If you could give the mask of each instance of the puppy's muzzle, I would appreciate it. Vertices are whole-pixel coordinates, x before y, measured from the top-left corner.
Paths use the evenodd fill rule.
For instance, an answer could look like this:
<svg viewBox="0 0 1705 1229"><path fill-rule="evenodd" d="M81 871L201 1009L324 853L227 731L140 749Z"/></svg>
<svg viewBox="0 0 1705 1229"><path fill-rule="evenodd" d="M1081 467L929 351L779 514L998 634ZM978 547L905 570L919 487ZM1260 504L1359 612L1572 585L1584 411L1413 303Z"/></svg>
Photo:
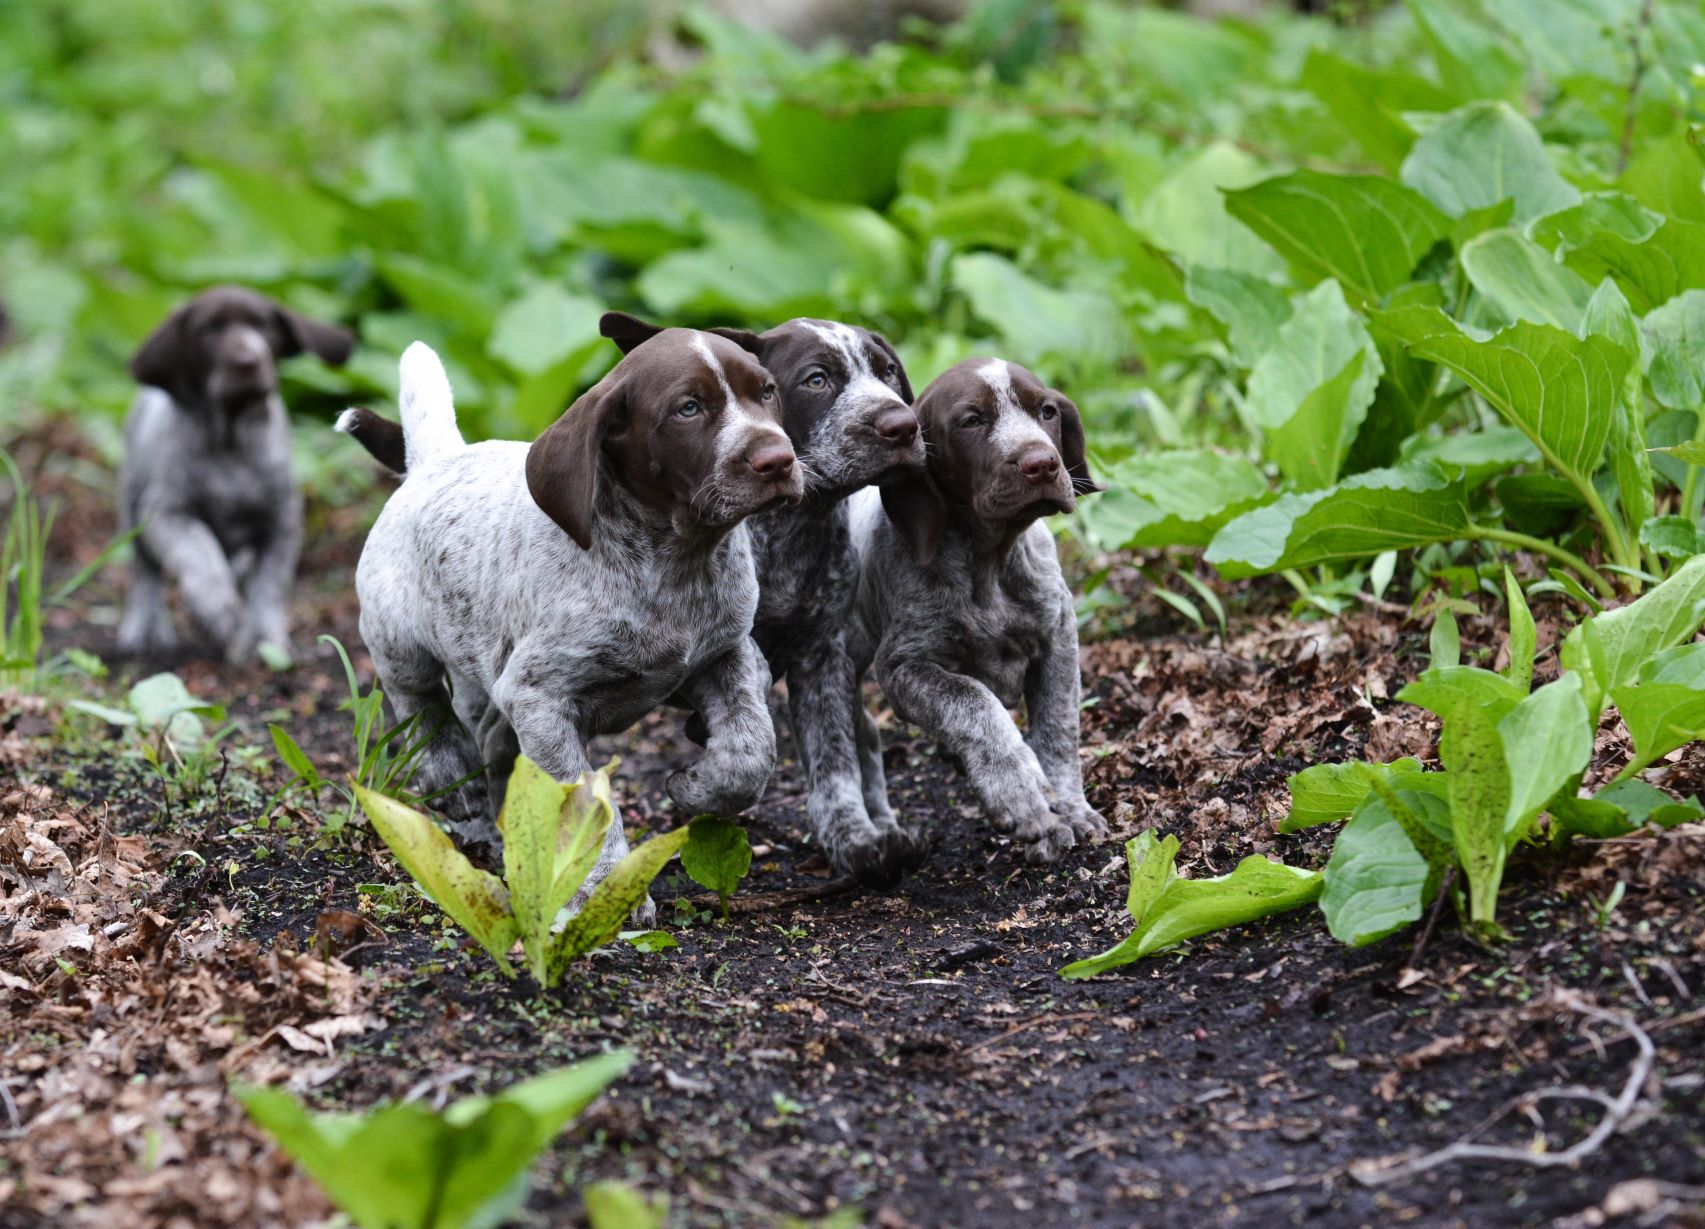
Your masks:
<svg viewBox="0 0 1705 1229"><path fill-rule="evenodd" d="M918 421L912 408L902 405L896 405L878 413L872 423L872 428L878 439L891 448L898 449L909 448L918 436Z"/></svg>

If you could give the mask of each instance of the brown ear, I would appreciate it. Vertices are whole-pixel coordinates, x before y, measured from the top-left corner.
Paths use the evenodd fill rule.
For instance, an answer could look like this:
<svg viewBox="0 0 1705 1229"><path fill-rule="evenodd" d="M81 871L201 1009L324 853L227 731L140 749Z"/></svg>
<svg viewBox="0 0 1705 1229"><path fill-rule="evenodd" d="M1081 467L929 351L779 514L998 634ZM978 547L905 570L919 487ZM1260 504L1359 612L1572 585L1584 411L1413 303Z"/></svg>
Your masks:
<svg viewBox="0 0 1705 1229"><path fill-rule="evenodd" d="M606 380L584 394L530 446L525 463L526 482L534 502L584 550L591 548L598 468L604 439L626 405L623 385Z"/></svg>
<svg viewBox="0 0 1705 1229"><path fill-rule="evenodd" d="M1069 399L1060 396L1060 429L1062 458L1071 481L1074 494L1083 495L1095 493L1105 489L1091 477L1087 464L1085 435L1079 410Z"/></svg>
<svg viewBox="0 0 1705 1229"><path fill-rule="evenodd" d="M653 324L626 313L613 311L604 313L600 320L600 334L606 338L613 340L624 355L630 352L639 345L664 330L664 326Z"/></svg>
<svg viewBox="0 0 1705 1229"><path fill-rule="evenodd" d="M871 334L881 349L893 359L897 367L900 387L899 391L904 401L910 404L914 402L915 397L903 364L894 348L884 336L872 330Z"/></svg>
<svg viewBox="0 0 1705 1229"><path fill-rule="evenodd" d="M285 346L276 357L282 358L291 357L306 352L313 354L328 365L340 366L346 362L352 353L355 339L350 330L311 319L282 306L274 307Z"/></svg>
<svg viewBox="0 0 1705 1229"><path fill-rule="evenodd" d="M939 550L945 527L946 509L944 502L927 474L908 476L879 488L884 510L890 521L906 541L917 561L926 566L933 562Z"/></svg>
<svg viewBox="0 0 1705 1229"><path fill-rule="evenodd" d="M185 374L188 340L185 327L188 304L173 311L147 338L128 363L129 373L141 384L163 389L176 394Z"/></svg>
<svg viewBox="0 0 1705 1229"><path fill-rule="evenodd" d="M729 340L761 360L764 343L761 336L748 330L726 327L714 327L706 331Z"/></svg>

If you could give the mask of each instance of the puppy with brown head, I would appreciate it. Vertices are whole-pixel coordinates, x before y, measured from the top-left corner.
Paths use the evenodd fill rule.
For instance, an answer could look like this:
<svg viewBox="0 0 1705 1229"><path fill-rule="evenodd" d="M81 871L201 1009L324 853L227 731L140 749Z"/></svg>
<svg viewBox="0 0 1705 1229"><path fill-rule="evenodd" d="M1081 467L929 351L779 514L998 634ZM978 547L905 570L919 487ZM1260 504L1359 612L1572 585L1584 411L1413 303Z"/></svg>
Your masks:
<svg viewBox="0 0 1705 1229"><path fill-rule="evenodd" d="M771 377L750 355L722 337L670 329L637 348L531 444L495 440L467 446L456 427L448 382L435 355L419 342L402 357L401 401L407 474L369 534L357 571L362 635L399 720L417 713L434 733L423 754L421 792L442 788L485 766L488 775L452 795L447 809L463 837L494 840L492 821L516 753L525 753L558 780L571 780L590 767L585 744L596 735L622 730L656 705L683 695L706 717L710 731L704 756L668 781L669 793L687 813L736 814L757 802L773 765L774 739L765 702L768 674L748 635L758 596L744 517L801 496L802 484ZM618 822L587 886L587 892L628 849Z"/></svg>
<svg viewBox="0 0 1705 1229"><path fill-rule="evenodd" d="M997 359L971 359L947 371L927 388L915 405L928 452L926 473L882 488L879 499L861 495L854 508L854 533L862 558L858 627L852 646L860 676L870 665L896 713L929 733L962 763L972 791L994 827L1024 843L1029 861L1052 862L1079 840L1104 837L1106 823L1084 798L1078 754L1079 673L1074 605L1043 517L1073 510L1077 497L1100 489L1089 476L1081 418L1075 404L1022 367ZM880 755L865 758L866 788L882 770ZM1023 703L1028 723L1022 735L1008 710Z"/></svg>
<svg viewBox="0 0 1705 1229"><path fill-rule="evenodd" d="M347 361L354 339L347 330L308 319L248 289L228 286L206 291L175 311L147 338L130 362L130 371L142 386L125 421L126 450L120 480L120 521L125 528L140 526L118 644L127 653L168 648L178 642L165 592L175 582L200 636L231 659L241 658L265 641L287 652L287 606L300 543L302 506L290 465L288 419L278 392L277 360L308 352L333 365Z"/></svg>
<svg viewBox="0 0 1705 1229"><path fill-rule="evenodd" d="M850 535L846 498L857 489L922 474L923 452L908 379L894 348L879 334L839 322L800 318L761 333L715 328L760 361L778 383L784 425L806 480L801 504L756 516L751 522L761 597L752 633L776 680L786 679L793 730L811 783L808 807L813 832L833 868L873 885L890 885L918 858L921 846L898 824L884 792L866 792L859 760L861 745L875 746L875 729L860 701L846 644L859 571ZM660 327L621 313L607 313L601 330L627 352L659 333Z"/></svg>

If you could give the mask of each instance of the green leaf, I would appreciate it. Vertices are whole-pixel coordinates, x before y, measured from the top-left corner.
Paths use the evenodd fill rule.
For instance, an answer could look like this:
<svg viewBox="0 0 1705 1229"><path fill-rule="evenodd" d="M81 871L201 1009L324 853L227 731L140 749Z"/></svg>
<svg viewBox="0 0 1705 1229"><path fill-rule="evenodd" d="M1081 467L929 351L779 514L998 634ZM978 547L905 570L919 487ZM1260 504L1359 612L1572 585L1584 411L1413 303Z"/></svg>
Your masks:
<svg viewBox="0 0 1705 1229"><path fill-rule="evenodd" d="M1412 73L1374 69L1316 47L1308 52L1298 82L1376 163L1395 171L1414 143L1414 131L1403 115L1407 112L1437 112L1445 110L1458 99L1434 83Z"/></svg>
<svg viewBox="0 0 1705 1229"><path fill-rule="evenodd" d="M584 906L552 940L545 986L554 985L569 964L587 952L608 942L616 936L629 916L645 899L650 885L665 864L687 844L690 828L683 827L669 833L652 837L628 853L594 889Z"/></svg>
<svg viewBox="0 0 1705 1229"><path fill-rule="evenodd" d="M535 376L577 357L582 364L603 341L598 328L603 308L597 301L568 293L553 283L541 282L503 309L493 321L486 352L522 375Z"/></svg>
<svg viewBox="0 0 1705 1229"><path fill-rule="evenodd" d="M1513 572L1505 566L1505 583L1510 625L1508 640L1510 659L1505 675L1519 691L1526 692L1531 688L1537 645L1537 629L1523 591Z"/></svg>
<svg viewBox="0 0 1705 1229"><path fill-rule="evenodd" d="M1364 798L1335 841L1332 854L1324 871L1320 907L1333 937L1352 946L1365 946L1386 937L1420 918L1437 885L1437 872L1417 849L1383 799L1371 793ZM1405 791L1399 796L1446 843L1449 839L1448 807L1442 800L1428 793Z"/></svg>
<svg viewBox="0 0 1705 1229"><path fill-rule="evenodd" d="M1331 485L1372 401L1381 370L1377 351L1361 320L1350 310L1337 283L1328 280L1297 300L1293 315L1280 328L1272 348L1260 359L1251 373L1244 405L1250 418L1264 430L1267 454L1290 480L1305 490Z"/></svg>
<svg viewBox="0 0 1705 1229"><path fill-rule="evenodd" d="M1705 223L1689 222L1671 218L1647 239L1638 242L1607 232L1592 237L1567 255L1567 264L1595 283L1607 274L1616 277L1637 313L1646 314L1686 290L1705 288Z"/></svg>
<svg viewBox="0 0 1705 1229"><path fill-rule="evenodd" d="M507 977L514 975L507 956L521 932L510 909L510 892L496 876L473 866L441 829L422 813L395 800L356 784L352 790L371 824L422 890L450 917L491 954Z"/></svg>
<svg viewBox="0 0 1705 1229"><path fill-rule="evenodd" d="M596 862L614 818L607 770L584 774L574 783L558 783L526 756L517 759L508 784L498 826L502 834L505 877L511 896L510 905L535 979L544 984L550 949L550 936L558 913L573 898Z"/></svg>
<svg viewBox="0 0 1705 1229"><path fill-rule="evenodd" d="M281 727L275 724L269 724L268 728L275 748L281 761L291 772L311 789L318 790L324 783L318 771L293 737Z"/></svg>
<svg viewBox="0 0 1705 1229"><path fill-rule="evenodd" d="M1672 515L1652 518L1642 523L1639 534L1639 541L1642 546L1663 558L1675 560L1685 560L1705 551L1705 537L1694 522L1685 517Z"/></svg>
<svg viewBox="0 0 1705 1229"><path fill-rule="evenodd" d="M1058 290L1030 278L1006 258L987 252L962 254L953 260L952 277L955 287L967 297L975 314L996 327L1017 361L1035 364L1047 359L1091 366L1107 366L1117 361L1130 347L1130 334L1114 302L1102 292L1086 289Z"/></svg>
<svg viewBox="0 0 1705 1229"><path fill-rule="evenodd" d="M1631 777L1675 749L1705 735L1705 644L1685 644L1658 654L1640 668L1637 685L1612 688L1609 694L1632 738L1637 752L1618 776Z"/></svg>
<svg viewBox="0 0 1705 1229"><path fill-rule="evenodd" d="M1290 812L1277 828L1280 833L1291 833L1313 826L1342 819L1354 812L1371 791L1376 778L1390 779L1401 774L1419 773L1423 770L1418 760L1406 757L1387 764L1358 761L1336 764L1314 765L1286 779L1291 798Z"/></svg>
<svg viewBox="0 0 1705 1229"><path fill-rule="evenodd" d="M1268 485L1260 470L1246 459L1205 450L1139 451L1108 470L1108 490L1094 500L1079 505L1079 514L1089 537L1107 551L1171 545L1205 546L1225 523L1267 498Z"/></svg>
<svg viewBox="0 0 1705 1229"><path fill-rule="evenodd" d="M1543 247L1557 252L1559 258L1600 235L1609 234L1637 243L1649 237L1663 221L1662 216L1645 208L1633 198L1619 193L1591 193L1582 197L1578 203L1538 218L1528 225L1528 234Z"/></svg>
<svg viewBox="0 0 1705 1229"><path fill-rule="evenodd" d="M1269 242L1310 282L1333 277L1364 305L1378 300L1405 281L1426 252L1449 232L1449 220L1419 194L1384 177L1330 174L1301 170L1225 194L1227 212Z"/></svg>
<svg viewBox="0 0 1705 1229"><path fill-rule="evenodd" d="M1458 624L1450 607L1440 607L1436 614L1429 636L1429 670L1435 670L1454 667L1460 664L1460 640Z"/></svg>
<svg viewBox="0 0 1705 1229"><path fill-rule="evenodd" d="M1705 405L1705 290L1688 290L1647 313L1640 323L1650 358L1646 374L1653 396L1665 407L1676 410L1698 410Z"/></svg>
<svg viewBox="0 0 1705 1229"><path fill-rule="evenodd" d="M1582 694L1580 675L1569 673L1535 691L1497 722L1497 735L1506 755L1510 784L1504 830L1507 844L1512 845L1527 835L1535 819L1554 795L1586 769L1592 757L1593 727Z"/></svg>
<svg viewBox="0 0 1705 1229"><path fill-rule="evenodd" d="M1705 818L1705 809L1695 797L1679 803L1660 789L1636 778L1629 778L1612 782L1591 799L1553 799L1551 812L1560 834L1601 839L1627 835L1651 824L1667 828Z"/></svg>
<svg viewBox="0 0 1705 1229"><path fill-rule="evenodd" d="M157 673L136 683L129 691L127 701L141 728L151 731L165 731L167 737L174 745L186 750L199 746L205 740L205 728L200 718L222 719L224 711L221 706L200 700L191 695L181 680L173 673Z"/></svg>
<svg viewBox="0 0 1705 1229"><path fill-rule="evenodd" d="M643 931L624 931L617 934L619 939L628 943L638 950L649 954L668 950L679 946L678 940L670 933L660 930L647 930Z"/></svg>
<svg viewBox="0 0 1705 1229"><path fill-rule="evenodd" d="M611 1180L600 1180L587 1186L582 1193L590 1229L662 1229L666 1222L669 1204L667 1196L662 1194L650 1198L626 1184Z"/></svg>
<svg viewBox="0 0 1705 1229"><path fill-rule="evenodd" d="M1680 567L1671 577L1632 603L1585 620L1566 636L1559 651L1562 667L1582 673L1587 711L1595 717L1602 709L1604 696L1614 689L1635 683L1640 669L1661 652L1691 639L1705 621L1705 556L1697 556Z"/></svg>
<svg viewBox="0 0 1705 1229"><path fill-rule="evenodd" d="M1471 338L1439 313L1439 330L1412 340L1412 351L1449 367L1537 445L1553 466L1578 486L1586 485L1602 460L1613 417L1604 409L1613 403L1636 357L1598 334L1582 338L1552 326L1520 321L1483 341Z"/></svg>
<svg viewBox="0 0 1705 1229"><path fill-rule="evenodd" d="M1475 102L1452 112L1415 142L1402 166L1401 179L1453 218L1512 198L1515 202L1513 222L1518 225L1576 203L1581 196L1554 168L1534 127L1504 102Z"/></svg>
<svg viewBox="0 0 1705 1229"><path fill-rule="evenodd" d="M1157 842L1151 830L1132 839L1126 847L1132 875L1127 905L1137 925L1132 934L1112 950L1064 966L1060 976L1070 979L1086 978L1132 962L1196 936L1296 908L1316 900L1322 888L1320 874L1286 866L1257 855L1246 857L1230 874L1206 880L1177 879L1173 867L1178 845L1176 836Z"/></svg>
<svg viewBox="0 0 1705 1229"><path fill-rule="evenodd" d="M1461 703L1446 718L1439 751L1441 763L1450 774L1449 802L1453 845L1468 882L1471 919L1487 928L1495 923L1496 903L1507 851L1505 815L1511 810L1512 786L1504 747L1492 718L1474 703Z"/></svg>
<svg viewBox="0 0 1705 1229"><path fill-rule="evenodd" d="M1474 9L1444 0L1406 0L1407 7L1427 38L1443 82L1462 91L1465 97L1515 99L1521 92L1527 71L1524 58L1514 53Z"/></svg>
<svg viewBox="0 0 1705 1229"><path fill-rule="evenodd" d="M1157 184L1142 202L1137 218L1138 225L1155 243L1193 265L1234 270L1262 277L1284 273L1284 262L1266 243L1228 213L1221 190L1244 188L1266 177L1268 172L1260 162L1231 143L1211 143Z"/></svg>
<svg viewBox="0 0 1705 1229"><path fill-rule="evenodd" d="M138 725L138 717L132 712L92 701L74 700L67 705L70 709L86 713L112 725L123 727L132 727ZM33 667L33 661L21 658L18 665Z"/></svg>
<svg viewBox="0 0 1705 1229"><path fill-rule="evenodd" d="M740 825L725 819L705 816L694 819L689 826L689 840L681 852L682 867L693 881L719 895L723 916L727 917L727 902L750 869L753 854L745 832Z"/></svg>
<svg viewBox="0 0 1705 1229"><path fill-rule="evenodd" d="M1492 230L1469 241L1460 252L1462 267L1477 291L1509 321L1523 320L1578 332L1594 288L1530 239L1513 230Z"/></svg>
<svg viewBox="0 0 1705 1229"><path fill-rule="evenodd" d="M1293 308L1283 290L1264 278L1232 270L1191 265L1187 275L1186 293L1191 302L1209 312L1226 327L1233 359L1241 366L1249 369L1275 344L1280 327L1290 318Z"/></svg>
<svg viewBox="0 0 1705 1229"><path fill-rule="evenodd" d="M1286 495L1269 504L1238 516L1217 533L1204 556L1229 579L1306 566L1337 559L1360 557L1461 538L1471 523L1463 481L1430 463L1412 467L1366 471L1325 490Z"/></svg>
<svg viewBox="0 0 1705 1229"><path fill-rule="evenodd" d="M1422 707L1446 719L1462 704L1471 704L1485 709L1493 720L1499 720L1525 699L1528 693L1511 680L1492 671L1473 666L1455 665L1428 669L1401 689L1396 699Z"/></svg>

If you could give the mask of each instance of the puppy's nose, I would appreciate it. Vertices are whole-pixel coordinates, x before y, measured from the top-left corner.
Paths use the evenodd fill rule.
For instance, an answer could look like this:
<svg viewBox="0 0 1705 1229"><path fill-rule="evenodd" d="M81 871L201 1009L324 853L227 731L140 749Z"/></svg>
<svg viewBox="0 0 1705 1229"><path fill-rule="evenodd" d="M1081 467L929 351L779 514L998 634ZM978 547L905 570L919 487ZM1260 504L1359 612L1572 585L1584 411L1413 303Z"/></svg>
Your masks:
<svg viewBox="0 0 1705 1229"><path fill-rule="evenodd" d="M247 351L233 355L229 360L229 365L236 372L247 374L252 374L257 372L261 369L262 361L259 355Z"/></svg>
<svg viewBox="0 0 1705 1229"><path fill-rule="evenodd" d="M795 456L791 448L784 443L774 442L761 445L748 454L747 461L752 470L764 478L780 480L787 477L791 472L795 463Z"/></svg>
<svg viewBox="0 0 1705 1229"><path fill-rule="evenodd" d="M1022 475L1030 483L1040 485L1053 480L1059 471L1060 464L1058 456L1050 449L1035 448L1027 451L1018 458L1017 464Z"/></svg>
<svg viewBox="0 0 1705 1229"><path fill-rule="evenodd" d="M884 411L875 418L874 429L879 438L892 447L907 447L915 440L918 430L918 423L914 411L907 407L899 406Z"/></svg>

